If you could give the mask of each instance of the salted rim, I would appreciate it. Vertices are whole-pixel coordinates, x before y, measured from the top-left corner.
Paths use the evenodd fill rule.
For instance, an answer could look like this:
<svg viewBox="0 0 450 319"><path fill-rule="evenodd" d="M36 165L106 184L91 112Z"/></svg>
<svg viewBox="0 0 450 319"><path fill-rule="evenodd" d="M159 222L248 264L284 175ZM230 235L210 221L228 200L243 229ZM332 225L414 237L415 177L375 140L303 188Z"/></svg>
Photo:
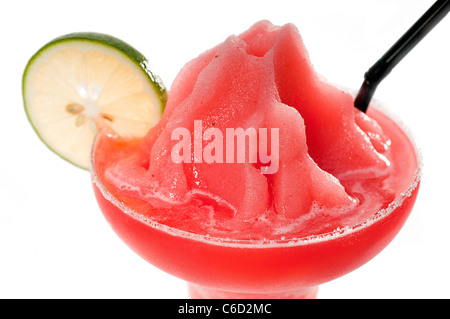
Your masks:
<svg viewBox="0 0 450 319"><path fill-rule="evenodd" d="M117 199L103 184L95 171L94 158L96 142L101 133L100 129L96 136L91 151L90 161L89 163L92 181L100 191L103 197L129 216L153 228L167 233L174 236L200 241L211 244L228 247L243 248L277 248L301 246L322 242L343 237L363 229L388 216L397 208L403 204L404 200L410 197L421 181L423 164L421 151L416 144L411 131L392 111L387 109L384 104L376 100L372 100L370 107L374 107L382 113L390 118L407 136L415 151L417 159L417 168L414 175L414 179L405 192L400 193L401 196L393 201L386 207L373 214L372 217L354 226L339 227L332 231L320 234L307 236L298 238L294 237L287 239L276 239L248 240L223 238L198 234L182 230L154 221L130 208L122 202Z"/></svg>

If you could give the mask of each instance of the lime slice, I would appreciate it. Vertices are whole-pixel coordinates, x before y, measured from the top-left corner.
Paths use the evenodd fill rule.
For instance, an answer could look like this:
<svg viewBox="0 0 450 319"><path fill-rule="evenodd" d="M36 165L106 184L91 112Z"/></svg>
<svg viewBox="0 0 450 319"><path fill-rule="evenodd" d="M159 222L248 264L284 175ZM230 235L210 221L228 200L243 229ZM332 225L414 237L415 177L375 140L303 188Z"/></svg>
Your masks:
<svg viewBox="0 0 450 319"><path fill-rule="evenodd" d="M80 167L88 169L90 152L97 131L103 127L108 127L123 138L138 138L144 136L160 119L167 97L166 91L160 79L149 70L147 61L143 55L126 43L109 35L94 33L73 33L58 38L50 42L40 49L29 61L23 74L23 98L27 115L36 132L48 147L63 158Z"/></svg>

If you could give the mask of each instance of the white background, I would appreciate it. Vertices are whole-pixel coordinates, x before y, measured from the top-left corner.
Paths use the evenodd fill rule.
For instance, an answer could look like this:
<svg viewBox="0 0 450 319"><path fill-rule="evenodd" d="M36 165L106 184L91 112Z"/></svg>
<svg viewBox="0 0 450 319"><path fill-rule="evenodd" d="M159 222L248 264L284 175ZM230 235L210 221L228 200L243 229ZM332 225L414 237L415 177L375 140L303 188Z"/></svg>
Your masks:
<svg viewBox="0 0 450 319"><path fill-rule="evenodd" d="M93 31L111 34L131 44L146 56L169 88L181 66L205 50L221 42L230 34L239 34L261 19L267 19L278 25L292 22L297 25L317 71L330 81L357 90L366 71L434 1L416 0L328 0L306 1L293 0L163 1L84 1L16 1L2 2L0 9L0 298L187 298L186 283L162 272L138 257L115 235L101 214L92 192L89 173L67 163L48 150L35 134L25 115L21 94L22 74L28 59L43 45L57 36L76 31ZM320 287L319 298L450 298L450 242L449 173L450 103L448 97L450 78L450 16L448 16L407 56L378 88L376 98L386 103L412 130L422 151L425 165L422 185L414 210L400 233L384 251L360 269Z"/></svg>

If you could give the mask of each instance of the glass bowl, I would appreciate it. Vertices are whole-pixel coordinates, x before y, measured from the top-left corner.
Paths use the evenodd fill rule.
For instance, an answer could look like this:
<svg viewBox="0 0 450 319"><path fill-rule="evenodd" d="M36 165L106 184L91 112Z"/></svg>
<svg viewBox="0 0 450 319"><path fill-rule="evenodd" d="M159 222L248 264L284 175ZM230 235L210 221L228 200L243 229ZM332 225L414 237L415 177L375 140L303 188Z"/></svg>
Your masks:
<svg viewBox="0 0 450 319"><path fill-rule="evenodd" d="M96 165L96 145L106 137L101 134L96 138L91 157L91 173L94 192L103 215L116 233L129 247L148 262L166 272L188 282L190 298L316 298L319 285L344 275L366 263L386 247L400 230L412 210L419 189L421 174L421 161L419 153L407 130L378 108L371 108L372 115L384 121L392 121L398 129L404 133L411 149L411 155L416 167L408 184L388 206L381 210L373 213L372 217L352 227L339 228L332 232L301 238L287 238L283 240L258 241L244 240L232 240L187 232L156 222L132 209L115 197L105 186L98 174L102 168Z"/></svg>

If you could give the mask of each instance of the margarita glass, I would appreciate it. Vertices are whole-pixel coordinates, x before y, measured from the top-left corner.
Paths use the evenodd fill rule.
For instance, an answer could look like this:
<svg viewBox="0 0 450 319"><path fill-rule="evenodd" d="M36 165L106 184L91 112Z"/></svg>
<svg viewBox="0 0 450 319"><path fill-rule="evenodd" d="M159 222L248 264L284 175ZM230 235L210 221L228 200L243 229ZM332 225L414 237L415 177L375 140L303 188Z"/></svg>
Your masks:
<svg viewBox="0 0 450 319"><path fill-rule="evenodd" d="M419 188L421 163L419 153L412 139L403 126L399 124L384 110L371 106L367 113L379 123L392 139L392 155L403 164L399 166L407 178L395 186L398 192L396 198L380 211L374 211L372 217L352 227L338 228L331 232L300 238L285 238L281 240L236 240L215 237L185 231L156 222L114 196L102 180L103 167L102 159L122 150L121 146L109 147L113 139L106 134L100 132L95 142L91 156L91 173L94 191L99 205L106 219L117 234L127 245L145 260L164 271L188 282L190 297L195 298L316 298L319 285L344 275L361 266L380 252L397 234L405 222L413 207Z"/></svg>

